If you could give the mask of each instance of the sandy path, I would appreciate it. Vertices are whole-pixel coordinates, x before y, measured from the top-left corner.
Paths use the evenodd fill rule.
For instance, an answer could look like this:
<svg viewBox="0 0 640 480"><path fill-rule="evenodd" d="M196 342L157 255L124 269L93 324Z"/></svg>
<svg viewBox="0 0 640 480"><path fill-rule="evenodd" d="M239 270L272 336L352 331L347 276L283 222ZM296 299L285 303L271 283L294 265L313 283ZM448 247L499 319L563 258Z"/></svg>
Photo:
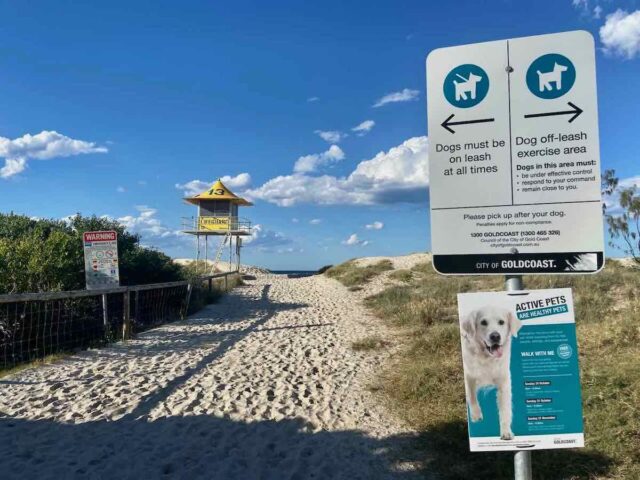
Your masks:
<svg viewBox="0 0 640 480"><path fill-rule="evenodd" d="M350 347L351 342L373 334L385 335L379 322L370 318L359 302L338 283L320 276L297 279L271 275L262 275L189 319L146 332L127 344L81 353L49 366L31 369L0 380L0 478L111 478L338 479L415 478L407 448L413 436L383 411L366 387L388 352L356 353Z"/></svg>

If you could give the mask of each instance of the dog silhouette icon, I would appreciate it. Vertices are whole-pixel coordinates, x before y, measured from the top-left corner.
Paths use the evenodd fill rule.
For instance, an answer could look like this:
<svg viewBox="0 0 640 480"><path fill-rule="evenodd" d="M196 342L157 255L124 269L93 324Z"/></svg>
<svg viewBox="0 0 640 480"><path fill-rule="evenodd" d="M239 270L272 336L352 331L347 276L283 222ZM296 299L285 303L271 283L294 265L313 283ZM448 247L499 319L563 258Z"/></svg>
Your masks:
<svg viewBox="0 0 640 480"><path fill-rule="evenodd" d="M555 90L562 90L562 73L568 70L568 67L555 62L552 70L548 72L542 72L538 69L536 72L539 78L539 90L540 92L553 90L555 86ZM554 86L551 86L553 82Z"/></svg>
<svg viewBox="0 0 640 480"><path fill-rule="evenodd" d="M478 82L482 81L482 77L474 74L473 73L469 73L468 79L459 74L455 75L464 81L460 82L455 80L452 81L455 85L455 100L458 101L463 100L467 100L467 93L469 94L471 99L475 101L476 95L476 88Z"/></svg>

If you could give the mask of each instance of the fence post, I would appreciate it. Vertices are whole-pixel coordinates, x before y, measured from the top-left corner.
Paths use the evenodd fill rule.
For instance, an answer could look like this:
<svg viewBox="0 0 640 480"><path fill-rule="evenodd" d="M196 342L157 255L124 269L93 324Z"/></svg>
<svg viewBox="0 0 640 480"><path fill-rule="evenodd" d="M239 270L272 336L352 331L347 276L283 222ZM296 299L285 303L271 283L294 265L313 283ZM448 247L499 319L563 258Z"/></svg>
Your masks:
<svg viewBox="0 0 640 480"><path fill-rule="evenodd" d="M228 290L228 273L225 273L224 278L224 291L227 292Z"/></svg>
<svg viewBox="0 0 640 480"><path fill-rule="evenodd" d="M123 342L130 338L130 293L128 289L123 295Z"/></svg>
<svg viewBox="0 0 640 480"><path fill-rule="evenodd" d="M187 286L187 292L185 306L181 316L182 321L186 318L188 311L190 300L191 295L193 287L191 283L190 282Z"/></svg>
<svg viewBox="0 0 640 480"><path fill-rule="evenodd" d="M208 290L210 294L212 291L212 278L209 278L208 281Z"/></svg>
<svg viewBox="0 0 640 480"><path fill-rule="evenodd" d="M104 326L107 327L108 325L108 298L106 293L101 294L102 299L102 303L103 317Z"/></svg>
<svg viewBox="0 0 640 480"><path fill-rule="evenodd" d="M102 300L103 320L105 334L105 338L109 336L109 331L108 310L108 304L107 300L108 300L106 292L101 295Z"/></svg>
<svg viewBox="0 0 640 480"><path fill-rule="evenodd" d="M135 308L134 319L137 323L139 320L139 290L136 290L135 295Z"/></svg>

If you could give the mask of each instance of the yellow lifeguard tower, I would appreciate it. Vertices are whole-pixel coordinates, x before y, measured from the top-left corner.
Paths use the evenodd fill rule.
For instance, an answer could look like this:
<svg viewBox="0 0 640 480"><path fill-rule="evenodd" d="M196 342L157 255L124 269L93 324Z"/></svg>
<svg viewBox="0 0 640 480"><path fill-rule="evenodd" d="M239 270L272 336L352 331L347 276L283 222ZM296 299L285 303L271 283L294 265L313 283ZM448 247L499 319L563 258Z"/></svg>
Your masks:
<svg viewBox="0 0 640 480"><path fill-rule="evenodd" d="M251 224L249 220L239 217L238 212L240 206L253 206L251 202L234 194L218 179L210 188L194 196L184 198L185 201L198 207L197 217L183 217L183 232L196 236L196 271L198 271L201 258L201 242L200 237L204 237L204 272L213 271L221 258L227 242L229 243L229 266L231 270L234 258L234 237L235 239L235 253L236 267L240 268L240 252L242 244L242 236L251 235ZM222 236L212 265L209 265L208 256L208 236Z"/></svg>

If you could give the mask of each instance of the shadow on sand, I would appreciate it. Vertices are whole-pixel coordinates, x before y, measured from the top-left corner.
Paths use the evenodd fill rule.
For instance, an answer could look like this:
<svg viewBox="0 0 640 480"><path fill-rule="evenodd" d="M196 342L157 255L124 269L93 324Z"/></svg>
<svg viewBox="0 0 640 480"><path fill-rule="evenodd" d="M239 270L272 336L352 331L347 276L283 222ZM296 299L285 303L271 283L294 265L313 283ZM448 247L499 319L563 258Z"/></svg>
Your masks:
<svg viewBox="0 0 640 480"><path fill-rule="evenodd" d="M243 298L240 309L224 302L206 309L185 322L176 323L160 330L147 332L129 344L80 354L72 360L93 361L97 355L108 362L117 358L140 358L146 355L169 354L200 348L205 352L200 359L162 387L141 398L133 410L116 420L97 420L80 423L65 423L48 419L32 419L0 418L0 479L62 478L131 479L149 478L266 479L400 479L417 478L415 473L397 472L396 467L416 459L406 456L413 438L400 436L375 440L356 430L329 432L320 430L298 418L270 421L247 422L232 418L233 412L223 418L204 415L169 416L150 421L149 413L194 376L221 357L248 334L262 330L268 320L282 310L305 308L304 304L273 303L268 299L270 286L266 285L257 299ZM197 329L212 323L223 329L215 332ZM291 325L283 328L319 328L325 324L311 325ZM60 378L47 378L43 383L65 381Z"/></svg>
<svg viewBox="0 0 640 480"><path fill-rule="evenodd" d="M75 424L66 424L45 420L0 419L0 479L56 478L137 479L173 478L242 479L400 479L418 478L415 473L395 471L395 465L416 459L405 457L410 437L392 437L379 440L370 438L357 431L313 432L303 420L259 421L248 423L209 416L181 416L164 418L152 421L126 419Z"/></svg>

